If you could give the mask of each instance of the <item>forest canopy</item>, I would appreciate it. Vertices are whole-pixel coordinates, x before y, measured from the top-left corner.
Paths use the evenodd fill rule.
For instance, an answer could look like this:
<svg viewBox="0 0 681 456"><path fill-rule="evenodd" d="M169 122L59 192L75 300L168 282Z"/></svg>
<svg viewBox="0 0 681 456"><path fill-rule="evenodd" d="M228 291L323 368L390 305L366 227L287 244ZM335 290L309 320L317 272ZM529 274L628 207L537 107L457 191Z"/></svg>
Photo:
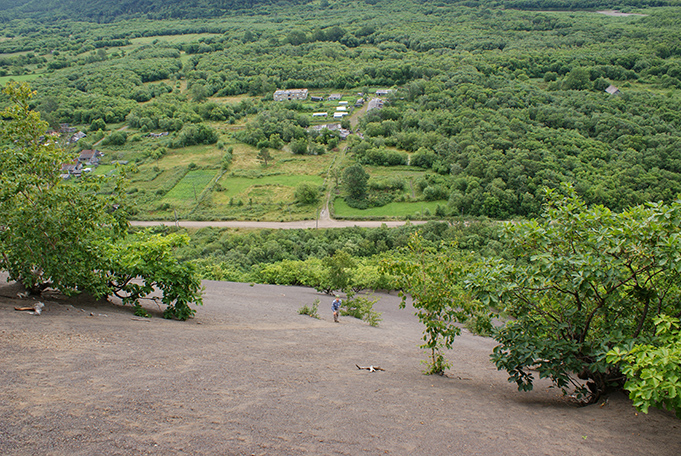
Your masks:
<svg viewBox="0 0 681 456"><path fill-rule="evenodd" d="M616 211L650 201L670 201L681 192L681 100L681 16L671 2L578 2L561 6L560 2L425 2L386 0L379 1L252 2L235 11L235 2L196 2L196 6L207 18L196 21L185 15L154 21L154 14L180 5L175 2L86 3L78 15L95 9L121 20L98 23L70 15L43 22L40 11L72 11L69 2L4 4L6 17L4 40L0 41L0 77L29 78L38 95L30 103L55 130L63 122L96 132L91 125L116 125L132 134L170 133L155 149L176 149L201 144L238 144L316 156L338 149L339 138L308 131L315 123L311 115L319 105L298 102L276 103L271 100L274 90L305 87L321 97L338 91L350 96L390 87L384 106L361 117L358 125L364 137L351 136L347 144L351 160L385 175L406 168L422 177L369 182L368 201L350 202L355 208L376 207L398 200L439 202L438 216L484 216L497 219L537 216L542 203L542 188L569 183L589 204L602 204ZM133 158L140 166L152 167L162 154L147 149ZM635 15L608 16L592 11L599 8L620 8ZM120 133L104 144L130 147Z"/></svg>

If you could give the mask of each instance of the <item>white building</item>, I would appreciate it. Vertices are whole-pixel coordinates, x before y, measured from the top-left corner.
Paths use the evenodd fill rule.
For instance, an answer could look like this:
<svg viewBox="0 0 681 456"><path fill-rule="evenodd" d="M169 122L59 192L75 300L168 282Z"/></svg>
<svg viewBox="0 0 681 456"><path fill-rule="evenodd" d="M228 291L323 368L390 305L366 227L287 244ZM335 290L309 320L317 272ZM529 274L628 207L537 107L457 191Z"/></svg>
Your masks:
<svg viewBox="0 0 681 456"><path fill-rule="evenodd" d="M308 89L292 89L288 90L278 90L274 92L274 101L300 100L305 100L308 96Z"/></svg>

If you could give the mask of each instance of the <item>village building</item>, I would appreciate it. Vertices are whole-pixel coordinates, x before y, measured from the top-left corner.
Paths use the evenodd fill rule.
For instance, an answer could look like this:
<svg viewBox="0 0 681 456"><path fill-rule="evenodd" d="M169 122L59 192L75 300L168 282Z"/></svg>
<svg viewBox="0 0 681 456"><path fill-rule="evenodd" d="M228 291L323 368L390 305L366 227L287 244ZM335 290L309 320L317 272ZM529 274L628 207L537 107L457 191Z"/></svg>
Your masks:
<svg viewBox="0 0 681 456"><path fill-rule="evenodd" d="M328 101L332 101L339 100L343 97L342 96L341 94L331 94L327 99Z"/></svg>
<svg viewBox="0 0 681 456"><path fill-rule="evenodd" d="M278 90L274 92L274 101L306 100L308 96L308 89L290 89L288 90Z"/></svg>
<svg viewBox="0 0 681 456"><path fill-rule="evenodd" d="M376 91L376 96L386 96L392 92L392 90L390 89L379 89L377 90Z"/></svg>
<svg viewBox="0 0 681 456"><path fill-rule="evenodd" d="M103 153L97 150L82 150L78 158L78 162L87 165L91 165L98 166L100 159L103 155Z"/></svg>
<svg viewBox="0 0 681 456"><path fill-rule="evenodd" d="M613 85L610 85L604 90L611 95L621 95L621 93L619 89Z"/></svg>
<svg viewBox="0 0 681 456"><path fill-rule="evenodd" d="M314 96L312 96L310 97L311 101L324 101L324 97Z"/></svg>
<svg viewBox="0 0 681 456"><path fill-rule="evenodd" d="M312 117L325 117L329 114L326 112L317 112L312 114Z"/></svg>
<svg viewBox="0 0 681 456"><path fill-rule="evenodd" d="M80 177L82 173L83 165L78 161L72 163L66 163L62 164L60 177L64 179L68 179L72 177Z"/></svg>
<svg viewBox="0 0 681 456"><path fill-rule="evenodd" d="M342 128L340 123L333 123L329 124L326 124L313 126L309 128L309 131L313 131L320 132L325 129L332 131L338 132L339 136L341 140L345 140L349 136L351 132L349 130Z"/></svg>
<svg viewBox="0 0 681 456"><path fill-rule="evenodd" d="M76 133L69 139L69 142L74 143L78 142L81 139L85 138L87 135L87 134L81 131L80 131Z"/></svg>
<svg viewBox="0 0 681 456"><path fill-rule="evenodd" d="M373 109L379 109L383 107L384 106L384 102L382 99L378 98L374 98L369 101L367 108L367 112Z"/></svg>
<svg viewBox="0 0 681 456"><path fill-rule="evenodd" d="M74 127L70 127L68 123L61 123L60 126L60 133L71 134L71 133L75 133L78 130Z"/></svg>

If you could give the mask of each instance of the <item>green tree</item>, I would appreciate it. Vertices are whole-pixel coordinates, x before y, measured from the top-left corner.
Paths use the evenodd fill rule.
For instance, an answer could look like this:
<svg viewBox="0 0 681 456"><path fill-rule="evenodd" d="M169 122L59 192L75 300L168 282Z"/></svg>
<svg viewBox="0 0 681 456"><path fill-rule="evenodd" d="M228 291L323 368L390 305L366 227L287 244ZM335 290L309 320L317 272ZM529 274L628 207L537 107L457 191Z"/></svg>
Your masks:
<svg viewBox="0 0 681 456"><path fill-rule="evenodd" d="M336 290L349 291L352 276L351 269L355 267L355 262L350 254L343 250L338 250L334 255L327 258L325 264L325 276L322 284L318 285L317 289L329 294Z"/></svg>
<svg viewBox="0 0 681 456"><path fill-rule="evenodd" d="M582 90L587 89L591 87L591 83L588 70L584 68L575 68L569 72L563 81L562 86L563 89L574 90Z"/></svg>
<svg viewBox="0 0 681 456"><path fill-rule="evenodd" d="M120 131L115 131L105 138L103 142L106 145L120 146L125 144L127 140L127 133Z"/></svg>
<svg viewBox="0 0 681 456"><path fill-rule="evenodd" d="M305 138L301 138L290 142L290 146L292 153L299 155L304 155L308 153L308 140Z"/></svg>
<svg viewBox="0 0 681 456"><path fill-rule="evenodd" d="M319 200L319 186L308 182L303 182L298 185L295 190L294 195L296 201L301 204L306 205L316 204Z"/></svg>
<svg viewBox="0 0 681 456"><path fill-rule="evenodd" d="M369 176L361 165L356 164L346 168L343 172L343 181L345 189L351 199L360 200L366 198L367 185L369 178Z"/></svg>
<svg viewBox="0 0 681 456"><path fill-rule="evenodd" d="M421 348L429 351L429 359L426 374L443 374L451 365L445 358L443 351L451 348L455 338L461 331L459 324L472 320L482 327L489 329L489 321L481 304L464 291L461 278L476 264L471 258L451 247L431 245L417 234L411 234L408 246L402 253L384 262L382 267L385 272L395 277L394 287L399 290L402 301L399 307L404 308L407 300L411 299L416 315L421 323L425 326Z"/></svg>
<svg viewBox="0 0 681 456"><path fill-rule="evenodd" d="M494 349L492 358L499 369L504 369L523 391L532 390L535 369L541 378L548 378L566 392L572 388L589 401L595 401L605 390L621 386L622 376L618 366L606 361L606 353L612 348L655 339L654 319L661 315L678 315L681 310L680 272L681 268L681 201L666 205L659 203L635 207L621 213L614 213L601 206L589 207L569 189L568 196L561 196L555 191L548 191L548 203L540 220L509 224L505 228L506 239L511 248L513 261L497 260L476 271L468 280L469 289L486 302L514 318L494 335L501 345Z"/></svg>
<svg viewBox="0 0 681 456"><path fill-rule="evenodd" d="M131 237L127 233L126 212L120 204L122 192L119 181L114 182L114 191L108 195L101 192L101 178L85 176L70 184L61 177L61 164L70 162L76 158L52 142L41 139L47 126L36 112L30 111L29 102L34 93L24 84L10 84L3 90L13 103L0 114L3 120L0 129L0 264L0 269L8 271L10 278L20 282L32 293L39 293L49 286L67 294L87 292L99 297L116 294L126 302L140 307L140 300L156 289L161 289L163 303L167 306L164 317L186 319L195 313L189 303L201 304L200 283L191 265L179 263L172 254L173 248L188 240L183 237L165 238L143 235Z"/></svg>
<svg viewBox="0 0 681 456"><path fill-rule="evenodd" d="M96 119L91 122L90 129L88 130L95 132L99 130L103 130L102 131L106 130L106 123L101 119Z"/></svg>
<svg viewBox="0 0 681 456"><path fill-rule="evenodd" d="M273 161L273 158L268 148L264 148L260 149L259 153L257 155L257 159L261 162L262 162L264 166L267 166L270 161Z"/></svg>

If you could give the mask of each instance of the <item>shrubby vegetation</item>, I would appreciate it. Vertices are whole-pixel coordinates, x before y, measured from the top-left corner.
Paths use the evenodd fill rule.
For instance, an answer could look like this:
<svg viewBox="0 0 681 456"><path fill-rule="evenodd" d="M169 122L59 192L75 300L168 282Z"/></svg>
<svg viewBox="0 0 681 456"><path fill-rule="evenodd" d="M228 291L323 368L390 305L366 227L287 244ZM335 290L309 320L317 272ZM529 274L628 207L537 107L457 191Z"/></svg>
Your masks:
<svg viewBox="0 0 681 456"><path fill-rule="evenodd" d="M116 295L141 310L140 300L146 299L157 289L161 291L160 301L165 305L164 317L185 320L195 313L190 304L201 304L200 282L191 263L178 263L172 252L174 248L187 242L187 237L176 235L163 237L146 234L129 235L127 231L127 214L122 202L121 182L109 196L101 193L102 178L84 177L72 184L62 179L60 164L70 162L74 157L51 141L45 142L43 136L47 126L36 112L29 110L29 100L33 94L26 85L10 84L4 91L13 103L1 113L3 120L0 134L0 269L8 271L10 279L20 282L32 293L38 294L49 286L66 294L86 292L98 297Z"/></svg>
<svg viewBox="0 0 681 456"><path fill-rule="evenodd" d="M498 368L507 371L520 390L532 390L535 370L543 378L550 378L556 386L593 402L610 389L622 386L625 380L637 407L647 410L648 406L666 406L678 411L679 384L675 375L676 369L667 363L674 339L672 325L680 312L678 279L681 261L681 248L678 241L681 203L677 201L667 205L658 203L635 207L617 214L601 206L587 207L573 192L564 197L549 191L549 201L540 220L505 225L505 240L511 260L491 258L481 267L459 276L457 281L466 283L467 294L513 319L492 333L500 344L491 356ZM663 379L668 374L670 381L664 385L651 379Z"/></svg>

